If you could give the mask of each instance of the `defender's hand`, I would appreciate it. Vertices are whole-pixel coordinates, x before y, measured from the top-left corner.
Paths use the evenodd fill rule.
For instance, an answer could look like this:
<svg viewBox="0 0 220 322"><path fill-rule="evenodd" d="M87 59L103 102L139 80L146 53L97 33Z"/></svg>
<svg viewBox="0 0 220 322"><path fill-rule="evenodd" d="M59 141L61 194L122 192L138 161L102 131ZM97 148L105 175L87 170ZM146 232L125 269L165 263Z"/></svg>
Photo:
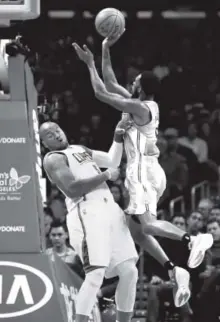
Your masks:
<svg viewBox="0 0 220 322"><path fill-rule="evenodd" d="M107 171L109 175L109 180L114 182L115 181L119 178L120 172L120 170L118 169L109 168Z"/></svg>
<svg viewBox="0 0 220 322"><path fill-rule="evenodd" d="M124 133L131 127L132 123L131 119L128 117L123 117L118 123L115 130L115 133L119 131L123 131Z"/></svg>

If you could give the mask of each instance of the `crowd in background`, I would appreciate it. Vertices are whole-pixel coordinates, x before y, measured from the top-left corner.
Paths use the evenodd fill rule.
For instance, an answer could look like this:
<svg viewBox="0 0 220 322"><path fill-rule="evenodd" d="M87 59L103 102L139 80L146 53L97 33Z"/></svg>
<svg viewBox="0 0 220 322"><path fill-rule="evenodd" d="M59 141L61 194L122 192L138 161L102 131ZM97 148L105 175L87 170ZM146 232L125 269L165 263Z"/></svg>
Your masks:
<svg viewBox="0 0 220 322"><path fill-rule="evenodd" d="M128 88L136 76L144 69L152 69L161 81L161 91L157 99L160 105L160 130L157 143L160 150L159 161L167 176L167 188L159 203L160 215L193 235L207 231L214 235L214 244L202 265L192 273L192 281L193 295L189 305L180 310L182 321L189 321L194 311L194 321L217 321L219 313L220 287L220 201L218 197L219 187L220 143L220 66L219 62L220 52L220 19L212 17L207 20L184 22L166 20L156 17L150 20L128 19L126 31L122 38L112 49L112 61L119 82ZM29 40L32 53L29 59L35 75L36 84L39 94L39 119L41 123L49 120L57 122L65 131L71 144L82 144L94 149L107 151L110 146L115 125L120 118L120 113L96 100L91 87L88 73L84 65L79 62L71 45L73 41L78 41L82 45L85 41L95 54L96 62L99 72L101 68L101 40L96 34L91 20L82 20L84 30L76 28L80 21L78 20L72 25L63 22L66 29L65 35L60 32L61 21L57 26L53 25L42 35L41 39ZM146 263L144 268L147 284L148 302L147 321L155 322L161 319L161 307L171 296L171 286L161 267L146 255ZM45 209L45 227L49 252L62 240L65 246L68 235L65 225L66 210L63 195L53 186L48 183L48 197ZM123 158L121 166L121 176L110 188L115 200L122 208L126 208L129 198L123 184L126 170L126 158ZM193 185L206 179L210 183L211 193L209 199L198 200L195 211L191 212L190 190ZM178 243L165 240L159 240L169 256L179 265L186 266L187 255ZM169 201L180 195L184 196L186 212L181 214L178 209L172 218L169 212ZM61 253L65 261L72 261L73 249L66 247ZM53 220L60 220L63 225L57 227ZM213 300L206 308L206 300L212 296ZM47 152L42 148L42 156Z"/></svg>

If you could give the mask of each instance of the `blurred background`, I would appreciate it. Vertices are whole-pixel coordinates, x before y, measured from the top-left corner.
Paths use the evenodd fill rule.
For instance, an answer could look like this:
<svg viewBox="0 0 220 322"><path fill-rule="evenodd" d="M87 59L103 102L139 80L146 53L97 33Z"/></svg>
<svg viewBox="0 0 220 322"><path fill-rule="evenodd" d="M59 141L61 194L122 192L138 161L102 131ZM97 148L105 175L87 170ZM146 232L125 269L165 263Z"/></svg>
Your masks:
<svg viewBox="0 0 220 322"><path fill-rule="evenodd" d="M220 311L220 191L219 187L220 143L220 1L178 0L138 0L134 2L121 0L94 0L90 2L85 0L43 0L41 17L33 21L14 24L9 28L0 28L0 37L13 38L18 34L23 35L23 42L30 48L29 61L35 76L35 81L39 96L39 123L50 120L59 123L67 134L71 144L82 144L94 149L109 150L115 125L120 117L120 113L99 102L94 97L86 67L79 62L71 45L74 40L82 45L86 43L94 53L99 72L101 67L101 39L94 29L94 18L98 11L106 7L115 7L123 12L126 18L126 32L111 51L114 70L120 83L129 89L135 77L145 69L153 70L161 81L161 90L157 99L160 105L160 131L157 143L161 153L159 160L167 176L167 188L159 203L158 218L163 218L194 235L207 231L212 233L215 241L203 264L196 270L192 272L192 289L193 295L189 306L179 309L173 308L172 289L162 268L140 250L139 271L140 275L136 302L135 319L152 322L165 321L219 321ZM47 201L45 205L45 227L48 250L50 254L56 252L69 264L77 260L68 244L68 232L65 225L66 210L63 196L56 188L47 183ZM126 159L122 159L120 179L109 186L115 199L123 209L127 207L128 196L124 186ZM160 243L173 261L179 265L186 266L187 255L178 243L160 239ZM83 277L79 261L74 266ZM42 157L46 154L42 146Z"/></svg>

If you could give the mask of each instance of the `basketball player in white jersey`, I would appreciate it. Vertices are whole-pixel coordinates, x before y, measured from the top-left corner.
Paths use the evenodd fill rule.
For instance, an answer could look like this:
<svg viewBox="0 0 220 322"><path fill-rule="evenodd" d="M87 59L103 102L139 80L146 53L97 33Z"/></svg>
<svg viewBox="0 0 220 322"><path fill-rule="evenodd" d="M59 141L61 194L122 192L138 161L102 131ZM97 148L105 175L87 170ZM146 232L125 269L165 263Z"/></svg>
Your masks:
<svg viewBox="0 0 220 322"><path fill-rule="evenodd" d="M69 145L66 136L59 126L56 123L49 122L42 124L40 130L40 135L43 143L50 151L44 158L44 168L50 180L63 192L66 197L66 204L68 212L67 219L67 223L71 245L78 251L84 265L86 276L85 280L79 292L76 303L76 322L87 322L96 301L96 297L104 277L109 278L119 275L119 282L116 291L117 321L122 322L130 322L132 315L135 301L136 291L136 286L138 275L136 265L138 257L132 237L131 237L124 213L114 201L113 197L106 183L107 180L116 180L118 176L118 170L112 170L119 166L123 150L122 137L123 130L118 127L116 129L113 143L108 153L91 150L85 147L77 145ZM101 172L99 167L110 169Z"/></svg>
<svg viewBox="0 0 220 322"><path fill-rule="evenodd" d="M124 142L127 157L126 186L128 189L130 197L130 203L126 213L131 215L130 228L134 239L138 243L165 267L168 271L169 275L174 277L175 281L184 285L186 289L184 296L178 292L174 292L174 302L176 306L181 306L186 303L190 295L187 283L189 280L188 272L184 270L180 271L176 270L173 264L168 258L156 240L152 235L164 237L182 241L185 245L191 249L188 264L189 268L194 268L200 265L204 258L206 250L210 248L213 242L213 237L209 234L204 234L192 239L189 235L170 223L165 221L157 220L157 203L166 187L166 178L163 170L158 162L159 151L156 145L159 122L159 109L154 97L158 90L159 85L159 81L153 73L147 71L139 75L135 80L131 93L118 84L112 68L111 63L109 48L111 44L107 38L103 43L103 56L102 67L104 82L100 79L95 66L93 54L85 44L82 49L75 42L73 45L79 58L87 64L95 96L101 101L122 112L126 113L123 117L129 118L132 122L130 129L126 131ZM137 227L139 222L142 227Z"/></svg>

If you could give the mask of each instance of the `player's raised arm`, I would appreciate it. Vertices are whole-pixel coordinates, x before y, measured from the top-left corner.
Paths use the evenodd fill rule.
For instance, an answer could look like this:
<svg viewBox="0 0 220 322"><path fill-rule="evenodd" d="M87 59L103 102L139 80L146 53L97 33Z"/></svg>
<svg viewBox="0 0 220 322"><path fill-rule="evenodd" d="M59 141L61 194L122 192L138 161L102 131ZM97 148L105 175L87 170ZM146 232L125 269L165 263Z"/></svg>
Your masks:
<svg viewBox="0 0 220 322"><path fill-rule="evenodd" d="M126 98L130 98L132 96L131 95L125 88L120 85L119 85L112 67L110 52L110 46L114 43L120 38L122 34L118 34L117 37L112 38L114 39L108 38L104 39L102 43L102 72L105 85L107 90L112 93L116 93L121 95Z"/></svg>
<svg viewBox="0 0 220 322"><path fill-rule="evenodd" d="M76 181L74 177L67 164L65 155L55 153L49 155L45 157L43 165L48 175L52 182L56 184L60 190L64 192L67 197L72 198L81 197L83 196L91 191L101 184L108 180L116 181L118 175L118 171L111 169L105 171L90 178L78 180Z"/></svg>
<svg viewBox="0 0 220 322"><path fill-rule="evenodd" d="M83 46L83 49L79 47L75 42L73 45L79 58L87 64L90 74L91 81L96 97L101 101L111 106L120 111L126 112L139 117L140 118L145 120L145 124L151 120L151 116L150 111L143 102L137 99L125 98L119 94L109 93L106 88L104 84L98 74L95 64L93 55L86 45Z"/></svg>
<svg viewBox="0 0 220 322"><path fill-rule="evenodd" d="M100 168L116 168L120 165L123 152L123 144L124 134L126 130L127 127L129 127L129 122L127 121L121 120L117 125L115 130L113 142L108 152L99 151L95 150L91 150L87 148L85 148L90 154L94 160Z"/></svg>

